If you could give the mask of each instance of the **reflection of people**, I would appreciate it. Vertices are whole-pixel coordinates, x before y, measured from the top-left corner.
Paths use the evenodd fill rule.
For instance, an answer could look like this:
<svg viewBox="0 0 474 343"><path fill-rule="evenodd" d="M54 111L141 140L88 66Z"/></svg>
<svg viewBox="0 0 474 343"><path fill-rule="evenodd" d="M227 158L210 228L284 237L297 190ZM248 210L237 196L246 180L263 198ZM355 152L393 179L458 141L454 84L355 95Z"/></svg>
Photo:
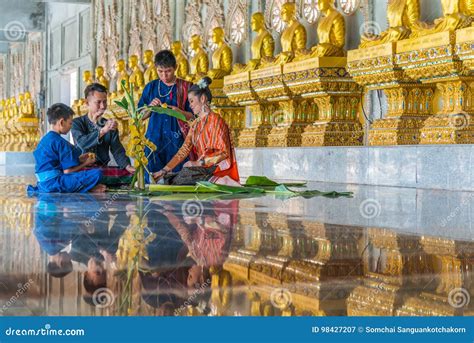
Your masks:
<svg viewBox="0 0 474 343"><path fill-rule="evenodd" d="M175 74L177 65L176 59L171 51L163 50L156 54L155 59L155 65L157 69L159 78L148 83L144 89L137 107L141 107L145 105L158 106L165 103L171 108L184 114L188 120L193 118L188 100L188 90L191 84L181 79L177 78ZM176 153L183 143L189 129L186 123L173 117L151 112L145 114L143 118L149 120L146 137L158 147L157 151L151 152L147 147L145 154L149 157L148 171L155 172L163 168ZM180 170L183 165L179 164L174 167L176 171Z"/></svg>
<svg viewBox="0 0 474 343"><path fill-rule="evenodd" d="M60 192L64 193L85 192L105 192L105 186L99 183L102 174L99 169L85 170L82 169L95 163L95 157L90 154L85 154L81 155L81 150L71 144L60 136L69 133L72 125L72 118L74 114L71 108L63 104L55 104L50 107L47 112L48 121L52 126L52 131L49 131L41 140L33 154L36 162L35 171L38 182L37 187L29 187L28 191L37 191L47 193Z"/></svg>
<svg viewBox="0 0 474 343"><path fill-rule="evenodd" d="M81 148L83 152L91 152L95 154L96 158L96 164L103 169L104 176L108 176L115 174L119 176L128 176L136 171L131 165L130 160L127 156L124 148L120 141L119 134L117 128L117 123L114 119L105 120L103 116L107 108L107 89L99 84L95 83L86 87L85 92L85 96L88 107L88 113L73 120L72 129L71 131L75 142ZM110 162L110 153L112 154L119 168L123 170L122 172L107 166Z"/></svg>
<svg viewBox="0 0 474 343"><path fill-rule="evenodd" d="M209 106L212 96L209 86L212 81L207 76L191 87L189 91L189 97L190 105L194 113L200 116L193 123L184 143L182 147L163 169L153 174L154 180L159 180L165 175L173 170L185 160L194 149L198 157L198 161L189 161L183 166L188 167L216 167L213 176L210 180L212 182L238 185L239 181L239 176L235 154L228 127L224 120L217 114L211 111Z"/></svg>

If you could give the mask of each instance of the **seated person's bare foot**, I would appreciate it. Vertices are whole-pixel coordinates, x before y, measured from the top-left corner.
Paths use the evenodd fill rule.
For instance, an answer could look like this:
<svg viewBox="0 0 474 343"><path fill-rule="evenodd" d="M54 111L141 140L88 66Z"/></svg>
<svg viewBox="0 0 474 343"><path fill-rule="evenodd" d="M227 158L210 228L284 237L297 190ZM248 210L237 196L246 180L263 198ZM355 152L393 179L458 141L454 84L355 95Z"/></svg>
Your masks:
<svg viewBox="0 0 474 343"><path fill-rule="evenodd" d="M106 185L102 184L97 184L97 185L89 191L92 193L104 193L106 190Z"/></svg>

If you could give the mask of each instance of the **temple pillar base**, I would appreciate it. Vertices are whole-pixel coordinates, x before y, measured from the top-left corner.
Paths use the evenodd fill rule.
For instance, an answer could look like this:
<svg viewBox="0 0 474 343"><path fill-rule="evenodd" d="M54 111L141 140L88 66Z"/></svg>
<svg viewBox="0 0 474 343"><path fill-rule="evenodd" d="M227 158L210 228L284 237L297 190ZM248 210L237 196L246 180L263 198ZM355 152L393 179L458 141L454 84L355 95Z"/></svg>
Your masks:
<svg viewBox="0 0 474 343"><path fill-rule="evenodd" d="M453 115L439 115L428 118L424 124L423 128L421 130L420 144L474 144L474 115L470 114L455 114Z"/></svg>
<svg viewBox="0 0 474 343"><path fill-rule="evenodd" d="M270 132L268 136L268 147L298 147L302 145L302 135L304 131L307 124L295 124L297 123L287 126L277 127L273 127Z"/></svg>
<svg viewBox="0 0 474 343"><path fill-rule="evenodd" d="M398 118L388 118L376 120L369 131L368 139L371 146L403 145L413 145L421 143L421 130L428 117L403 116Z"/></svg>
<svg viewBox="0 0 474 343"><path fill-rule="evenodd" d="M272 130L272 126L268 125L262 125L257 127L251 128L247 128L242 130L239 137L239 147L244 148L260 147L264 147L268 146L268 136Z"/></svg>
<svg viewBox="0 0 474 343"><path fill-rule="evenodd" d="M302 146L359 146L363 145L363 138L364 134L362 125L360 123L352 121L346 121L328 122L318 121L306 127L302 136Z"/></svg>

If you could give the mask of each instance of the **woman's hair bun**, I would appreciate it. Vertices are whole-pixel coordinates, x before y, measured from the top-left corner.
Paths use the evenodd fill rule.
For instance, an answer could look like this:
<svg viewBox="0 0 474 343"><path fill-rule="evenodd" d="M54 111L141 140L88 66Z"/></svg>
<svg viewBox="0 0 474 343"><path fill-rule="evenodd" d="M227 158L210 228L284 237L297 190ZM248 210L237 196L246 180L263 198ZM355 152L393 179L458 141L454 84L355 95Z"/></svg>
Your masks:
<svg viewBox="0 0 474 343"><path fill-rule="evenodd" d="M202 89L209 87L212 83L212 79L211 78L206 76L207 77L204 77L197 82L197 85Z"/></svg>

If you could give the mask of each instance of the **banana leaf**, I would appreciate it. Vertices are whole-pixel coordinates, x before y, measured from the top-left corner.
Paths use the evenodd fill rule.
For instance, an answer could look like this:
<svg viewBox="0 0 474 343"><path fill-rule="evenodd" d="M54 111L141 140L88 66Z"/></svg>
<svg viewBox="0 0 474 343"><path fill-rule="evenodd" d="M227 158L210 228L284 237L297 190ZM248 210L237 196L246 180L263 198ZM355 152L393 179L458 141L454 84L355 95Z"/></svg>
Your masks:
<svg viewBox="0 0 474 343"><path fill-rule="evenodd" d="M196 184L203 188L212 190L216 192L217 193L238 194L247 193L256 194L261 193L265 193L265 190L261 188L241 187L226 186L222 185L217 185L214 183L207 181L200 181Z"/></svg>
<svg viewBox="0 0 474 343"><path fill-rule="evenodd" d="M190 186L166 185L158 184L151 184L147 186L147 188L149 192L153 192L174 193L193 193L191 194L200 193L216 193L216 192L210 189L205 188L201 188L197 186L192 185Z"/></svg>
<svg viewBox="0 0 474 343"><path fill-rule="evenodd" d="M246 181L245 186L269 187L275 187L280 185L284 185L288 187L302 187L306 185L306 182L284 183L278 183L264 176L249 176Z"/></svg>
<svg viewBox="0 0 474 343"><path fill-rule="evenodd" d="M147 108L156 113L164 114L169 116L174 117L181 120L185 122L187 122L185 115L180 112L177 111L170 108L166 108L159 106L149 106L145 108Z"/></svg>
<svg viewBox="0 0 474 343"><path fill-rule="evenodd" d="M275 187L273 191L267 190L267 193L285 196L300 196L306 198L311 198L317 196L321 196L333 198L342 197L352 197L354 193L350 192L338 192L334 191L328 192L322 192L318 190L311 190L297 191L289 189L286 185L280 185Z"/></svg>

